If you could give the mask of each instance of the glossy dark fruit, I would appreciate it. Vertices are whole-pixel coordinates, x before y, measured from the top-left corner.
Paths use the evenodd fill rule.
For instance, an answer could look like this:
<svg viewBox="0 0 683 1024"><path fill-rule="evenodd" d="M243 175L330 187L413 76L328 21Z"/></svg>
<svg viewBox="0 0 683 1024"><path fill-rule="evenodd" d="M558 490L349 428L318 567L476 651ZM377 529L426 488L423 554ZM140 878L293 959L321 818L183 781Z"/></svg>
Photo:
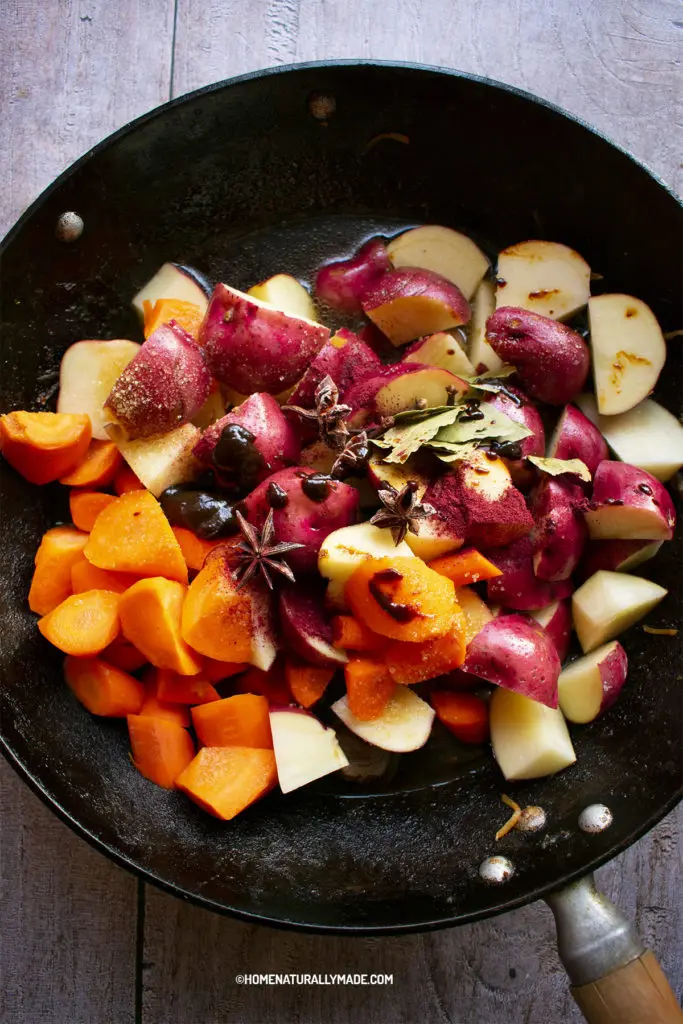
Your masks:
<svg viewBox="0 0 683 1024"><path fill-rule="evenodd" d="M229 424L224 428L212 454L213 465L222 473L229 473L239 491L245 493L253 489L260 481L265 465L263 457L256 444L256 437L251 431L239 424Z"/></svg>
<svg viewBox="0 0 683 1024"><path fill-rule="evenodd" d="M312 473L304 478L301 485L303 493L312 501L317 502L324 502L330 494L331 480L328 475L320 473Z"/></svg>
<svg viewBox="0 0 683 1024"><path fill-rule="evenodd" d="M223 497L217 496L201 490L190 490L180 485L167 488L160 497L161 506L171 525L188 528L204 539L213 539L234 534L239 528L236 516L236 504Z"/></svg>

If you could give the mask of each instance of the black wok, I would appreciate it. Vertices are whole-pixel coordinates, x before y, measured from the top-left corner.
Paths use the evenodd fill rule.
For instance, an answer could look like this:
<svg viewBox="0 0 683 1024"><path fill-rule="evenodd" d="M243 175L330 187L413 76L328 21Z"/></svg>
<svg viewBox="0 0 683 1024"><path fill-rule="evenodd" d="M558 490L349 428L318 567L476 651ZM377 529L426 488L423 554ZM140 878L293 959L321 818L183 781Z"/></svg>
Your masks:
<svg viewBox="0 0 683 1024"><path fill-rule="evenodd" d="M473 235L488 252L528 237L547 237L574 246L602 276L594 290L632 292L650 304L667 332L681 326L681 208L672 194L632 158L562 111L513 89L435 69L339 62L248 75L167 104L112 136L81 159L35 202L3 242L1 253L1 410L33 408L67 345L80 338L139 337L129 298L164 260L177 260L242 288L282 269L306 279L321 260L351 250L363 237L420 222L446 223ZM338 780L260 803L228 825L212 820L179 795L148 784L127 762L125 729L85 714L60 681L60 656L40 638L25 601L38 536L65 512L57 489L35 489L3 466L0 484L4 528L0 534L2 586L1 729L5 755L49 805L93 844L149 880L205 906L261 922L337 932L401 932L467 922L522 905L576 879L624 849L664 816L681 797L681 642L632 629L625 638L631 677L617 706L599 722L573 730L579 763L555 778L505 787L522 804L540 804L547 813L548 829L532 836L513 831L497 850L493 837L504 816L501 775L488 755L468 761L442 738L438 751L411 754L393 782L368 794ZM651 563L653 578L671 591L662 612L668 625L680 624L680 538ZM674 412L681 412L681 344L673 345L656 396ZM517 871L502 888L484 885L477 872L482 859L495 852L509 856ZM579 811L597 801L610 806L615 822L601 835L587 835L576 828ZM75 209L86 224L81 239L67 245L54 235L58 216ZM312 116L308 99L319 91L335 98L336 110L324 123Z"/></svg>

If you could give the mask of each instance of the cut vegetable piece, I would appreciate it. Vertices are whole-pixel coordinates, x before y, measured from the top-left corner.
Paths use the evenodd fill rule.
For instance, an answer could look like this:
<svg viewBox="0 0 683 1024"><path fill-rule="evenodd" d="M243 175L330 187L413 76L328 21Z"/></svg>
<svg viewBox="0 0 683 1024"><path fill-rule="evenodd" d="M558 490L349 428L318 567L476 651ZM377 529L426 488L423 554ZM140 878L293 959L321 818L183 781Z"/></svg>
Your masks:
<svg viewBox="0 0 683 1024"><path fill-rule="evenodd" d="M317 318L314 304L306 289L291 275L280 273L248 289L247 294L256 298L291 316L299 317L315 322Z"/></svg>
<svg viewBox="0 0 683 1024"><path fill-rule="evenodd" d="M323 725L309 712L294 708L273 709L269 714L278 779L282 792L287 793L348 765L348 761L339 744L334 730Z"/></svg>
<svg viewBox="0 0 683 1024"><path fill-rule="evenodd" d="M330 621L334 645L340 648L354 651L371 652L381 651L386 645L386 638L379 636L354 617L349 615L337 615Z"/></svg>
<svg viewBox="0 0 683 1024"><path fill-rule="evenodd" d="M590 268L584 259L572 249L560 243L537 240L528 240L509 247L498 254L496 306L517 306L537 312L554 319L568 318L586 305L590 294Z"/></svg>
<svg viewBox="0 0 683 1024"><path fill-rule="evenodd" d="M574 626L584 653L589 652L620 634L654 608L667 595L667 590L645 578L600 569L576 590L572 598L572 610Z"/></svg>
<svg viewBox="0 0 683 1024"><path fill-rule="evenodd" d="M334 668L318 667L288 658L285 663L285 679L295 702L304 708L309 708L321 699L334 674Z"/></svg>
<svg viewBox="0 0 683 1024"><path fill-rule="evenodd" d="M212 684L200 675L180 675L175 671L157 667L156 674L156 694L160 700L170 703L175 703L189 705L202 705L220 701L220 695Z"/></svg>
<svg viewBox="0 0 683 1024"><path fill-rule="evenodd" d="M130 714L138 714L145 698L145 689L142 683L127 673L98 658L69 657L64 661L64 673L67 684L79 701L93 714L105 717L125 717Z"/></svg>
<svg viewBox="0 0 683 1024"><path fill-rule="evenodd" d="M494 373L500 370L504 364L502 359L497 355L486 339L486 323L488 319L495 311L495 289L493 283L488 280L483 280L479 286L475 294L472 307L472 318L468 328L468 357L477 374L488 372Z"/></svg>
<svg viewBox="0 0 683 1024"><path fill-rule="evenodd" d="M131 673L137 671L147 664L147 658L124 638L119 636L116 640L101 652L101 657L108 663L126 672Z"/></svg>
<svg viewBox="0 0 683 1024"><path fill-rule="evenodd" d="M178 582L160 577L141 580L128 589L120 598L121 625L124 636L140 650L155 667L172 670L182 675L195 675L200 672L202 663L197 654L188 647L180 633L181 612L187 588Z"/></svg>
<svg viewBox="0 0 683 1024"><path fill-rule="evenodd" d="M654 388L666 358L666 345L660 326L651 309L641 300L625 294L605 294L589 299L588 308L594 380L598 410L601 415L614 415L628 411L640 403Z"/></svg>
<svg viewBox="0 0 683 1024"><path fill-rule="evenodd" d="M627 572L638 567L655 556L664 542L660 541L634 540L603 540L589 542L579 567L580 578L584 580L601 569L612 571Z"/></svg>
<svg viewBox="0 0 683 1024"><path fill-rule="evenodd" d="M144 777L165 789L173 789L177 779L192 760L195 753L194 744L190 735L182 726L165 718L154 718L149 715L128 715L127 721L133 764Z"/></svg>
<svg viewBox="0 0 683 1024"><path fill-rule="evenodd" d="M464 586L493 578L502 574L500 569L474 548L469 547L450 555L435 559L429 563L431 569L452 580L456 587Z"/></svg>
<svg viewBox="0 0 683 1024"><path fill-rule="evenodd" d="M420 641L443 635L449 630L458 611L452 582L430 569L421 560L413 558L389 557L362 562L346 583L345 594L354 615L375 631L392 639Z"/></svg>
<svg viewBox="0 0 683 1024"><path fill-rule="evenodd" d="M472 694L455 692L448 690L433 690L430 695L430 699L439 720L462 742L469 744L483 744L489 737L489 722L488 707L486 701Z"/></svg>
<svg viewBox="0 0 683 1024"><path fill-rule="evenodd" d="M317 297L335 310L348 314L362 314L361 300L365 290L392 267L384 244L380 239L374 238L364 243L359 250L348 259L336 261L321 267L316 276L314 289Z"/></svg>
<svg viewBox="0 0 683 1024"><path fill-rule="evenodd" d="M279 595L279 619L283 639L291 651L310 664L325 667L337 668L346 662L346 655L332 644L332 629L323 611L324 593L320 589L309 583L304 590L296 584L282 589Z"/></svg>
<svg viewBox="0 0 683 1024"><path fill-rule="evenodd" d="M199 571L202 567L206 558L211 551L222 543L220 540L207 540L198 536L190 530L182 527L173 526L172 529L187 565L188 569Z"/></svg>
<svg viewBox="0 0 683 1024"><path fill-rule="evenodd" d="M318 555L318 572L329 581L327 595L328 599L335 607L342 608L348 607L344 595L344 587L351 575L360 564L370 558L397 557L403 558L414 557L406 542L402 542L396 547L391 530L374 527L368 521L336 530L324 539Z"/></svg>
<svg viewBox="0 0 683 1024"><path fill-rule="evenodd" d="M117 473L114 480L114 489L116 494L120 496L131 491L140 490L145 490L144 486L137 476L125 463Z"/></svg>
<svg viewBox="0 0 683 1024"><path fill-rule="evenodd" d="M44 534L35 556L35 566L28 597L29 608L40 615L46 615L72 594L72 568L83 559L82 553L87 540L87 535L69 526L61 526L50 529Z"/></svg>
<svg viewBox="0 0 683 1024"><path fill-rule="evenodd" d="M557 708L557 681L562 667L554 644L543 628L536 622L519 615L501 615L489 621L469 644L463 670L498 686L518 692L551 708Z"/></svg>
<svg viewBox="0 0 683 1024"><path fill-rule="evenodd" d="M59 479L81 462L87 452L91 437L90 421L87 415L45 412L28 412L22 410L0 415L0 450L5 460L19 473L32 483L41 485Z"/></svg>
<svg viewBox="0 0 683 1024"><path fill-rule="evenodd" d="M576 757L564 717L559 708L550 708L520 693L500 688L493 692L489 706L491 741L494 755L503 774L507 780L519 780L539 778L557 773L575 762Z"/></svg>
<svg viewBox="0 0 683 1024"><path fill-rule="evenodd" d="M584 515L591 538L602 540L610 539L662 541L672 539L676 518L673 502L665 486L644 470L622 462L604 461L599 466L595 474L591 507Z"/></svg>
<svg viewBox="0 0 683 1024"><path fill-rule="evenodd" d="M483 628L494 616L486 604L473 589L467 586L456 586L455 594L456 600L461 609L463 617L462 622L464 644L466 648Z"/></svg>
<svg viewBox="0 0 683 1024"><path fill-rule="evenodd" d="M187 567L180 548L169 523L153 495L145 490L126 492L99 514L84 551L85 556L95 565L101 568L149 576L157 575L187 583Z"/></svg>
<svg viewBox="0 0 683 1024"><path fill-rule="evenodd" d="M144 301L155 303L160 299L168 299L191 303L199 307L202 312L206 312L210 287L201 274L191 268L176 263L165 263L132 299L132 305L142 320L144 316Z"/></svg>
<svg viewBox="0 0 683 1024"><path fill-rule="evenodd" d="M123 461L114 443L93 438L83 459L67 475L62 477L60 482L67 486L85 488L96 488L109 486L112 482Z"/></svg>
<svg viewBox="0 0 683 1024"><path fill-rule="evenodd" d="M401 412L414 409L418 402L425 402L428 408L446 406L450 392L458 396L467 392L468 386L464 380L447 370L436 366L428 366L414 362L402 362L386 366L372 376L363 379L343 394L344 403L350 405L353 411L351 422L356 427L360 427L369 421L379 423L383 417L393 416Z"/></svg>
<svg viewBox="0 0 683 1024"><path fill-rule="evenodd" d="M432 271L458 287L466 299L470 299L489 268L489 260L470 238L450 228L436 225L426 225L412 229L393 239L387 245L388 255L395 268L410 267Z"/></svg>
<svg viewBox="0 0 683 1024"><path fill-rule="evenodd" d="M196 476L199 466L192 452L200 437L199 429L190 422L158 437L146 438L120 442L118 446L121 453L136 477L155 497L159 497L164 490L172 485L191 480Z"/></svg>
<svg viewBox="0 0 683 1024"><path fill-rule="evenodd" d="M411 685L424 682L451 671L461 666L465 659L466 635L464 616L458 614L446 635L418 643L393 640L381 655L395 684Z"/></svg>
<svg viewBox="0 0 683 1024"><path fill-rule="evenodd" d="M248 694L238 694L227 698L192 708L192 721L199 740L206 747L250 747L262 749L272 749L272 741L269 717L268 701L264 696Z"/></svg>
<svg viewBox="0 0 683 1024"><path fill-rule="evenodd" d="M365 656L351 658L344 670L348 705L351 714L360 721L370 721L379 717L384 711L395 689L396 685L384 661L376 657Z"/></svg>
<svg viewBox="0 0 683 1024"><path fill-rule="evenodd" d="M599 414L594 396L586 393L578 396L577 402L585 415L601 433L618 458L625 462L645 470L662 482L668 481L683 466L683 427L675 416L652 399L646 399L628 411L618 415L603 416Z"/></svg>
<svg viewBox="0 0 683 1024"><path fill-rule="evenodd" d="M572 629L571 605L568 599L556 600L543 608L534 610L529 613L546 632L555 645L560 662L564 661L568 653Z"/></svg>
<svg viewBox="0 0 683 1024"><path fill-rule="evenodd" d="M505 547L492 552L492 557L497 565L503 570L503 575L489 580L487 584L487 598L489 605L499 605L521 611L529 611L543 608L552 602L569 596L573 589L571 580L551 582L540 579L534 575L532 556L533 552L533 541L530 536L526 536Z"/></svg>
<svg viewBox="0 0 683 1024"><path fill-rule="evenodd" d="M386 273L364 291L362 298L363 311L396 347L419 337L466 324L470 317L470 309L465 297L458 287L434 272L417 268L406 267Z"/></svg>
<svg viewBox="0 0 683 1024"><path fill-rule="evenodd" d="M72 521L77 528L87 533L91 531L98 517L102 511L116 501L115 496L101 492L72 490L69 496L69 504Z"/></svg>
<svg viewBox="0 0 683 1024"><path fill-rule="evenodd" d="M548 457L565 460L579 459L586 465L592 478L600 463L609 457L607 444L599 429L594 425L596 421L572 405L567 405L563 411L549 443ZM594 401L592 396L578 396L577 401L580 405L583 397L589 398Z"/></svg>
<svg viewBox="0 0 683 1024"><path fill-rule="evenodd" d="M291 703L291 694L284 677L284 663L282 659L278 659L268 671L263 671L254 667L250 668L236 679L233 684L238 693L250 693L266 697L270 705L287 705Z"/></svg>
<svg viewBox="0 0 683 1024"><path fill-rule="evenodd" d="M183 705L166 702L159 700L154 691L154 685L148 684L144 700L138 714L149 717L165 719L185 728L189 728L191 721L189 708Z"/></svg>
<svg viewBox="0 0 683 1024"><path fill-rule="evenodd" d="M402 358L403 363L416 363L439 367L459 376L474 376L475 370L466 353L456 337L446 332L439 332L420 339L409 346Z"/></svg>
<svg viewBox="0 0 683 1024"><path fill-rule="evenodd" d="M177 787L204 810L222 820L230 820L250 805L273 789L277 782L275 759L272 751L247 747L203 747L177 780Z"/></svg>
<svg viewBox="0 0 683 1024"><path fill-rule="evenodd" d="M424 746L430 735L435 713L431 706L419 697L408 686L397 686L387 703L382 714L370 721L362 721L351 712L347 696L343 697L332 705L332 710L352 732L369 743L382 749L399 753L416 750Z"/></svg>
<svg viewBox="0 0 683 1024"><path fill-rule="evenodd" d="M245 663L237 663L220 661L205 657L202 670L202 676L212 683L218 683L224 680L247 670L249 666Z"/></svg>
<svg viewBox="0 0 683 1024"><path fill-rule="evenodd" d="M91 589L106 590L120 594L138 581L139 577L132 574L114 572L101 569L91 564L83 555L73 565L71 571L71 589L74 594L81 593Z"/></svg>
<svg viewBox="0 0 683 1024"><path fill-rule="evenodd" d="M147 340L158 328L173 321L193 338L197 339L199 330L205 309L193 302L167 298L158 298L155 303L150 300L144 300L144 335Z"/></svg>
<svg viewBox="0 0 683 1024"><path fill-rule="evenodd" d="M100 590L91 590L84 593L73 595L69 597L38 621L38 629L47 640L66 654L78 657L89 657L99 654L115 639L119 632L119 595Z"/></svg>
<svg viewBox="0 0 683 1024"><path fill-rule="evenodd" d="M628 664L626 653L618 641L612 641L574 661L563 669L558 681L559 704L563 714L569 721L581 724L591 722L610 707L616 700L627 678Z"/></svg>
<svg viewBox="0 0 683 1024"><path fill-rule="evenodd" d="M91 423L93 439L111 442L104 427L105 417L103 405L115 382L140 349L140 345L132 341L117 339L108 341L90 340L77 342L68 348L61 360L57 411L61 413L78 413L87 415Z"/></svg>

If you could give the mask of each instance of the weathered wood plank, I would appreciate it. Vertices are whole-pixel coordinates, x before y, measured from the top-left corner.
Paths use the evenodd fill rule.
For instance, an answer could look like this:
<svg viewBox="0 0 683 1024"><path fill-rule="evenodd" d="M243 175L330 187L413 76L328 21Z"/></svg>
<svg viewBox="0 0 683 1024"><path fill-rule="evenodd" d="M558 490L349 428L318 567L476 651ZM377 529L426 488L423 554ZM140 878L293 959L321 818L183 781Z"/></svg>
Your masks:
<svg viewBox="0 0 683 1024"><path fill-rule="evenodd" d="M4 762L0 763L2 938L0 945L0 1019L6 1024L122 1024L134 1020L137 882L78 839L43 806ZM120 0L116 5L99 0L15 1L3 5L0 38L0 65L4 70L0 87L0 235L4 234L28 203L81 153L122 124L169 97L174 0Z"/></svg>

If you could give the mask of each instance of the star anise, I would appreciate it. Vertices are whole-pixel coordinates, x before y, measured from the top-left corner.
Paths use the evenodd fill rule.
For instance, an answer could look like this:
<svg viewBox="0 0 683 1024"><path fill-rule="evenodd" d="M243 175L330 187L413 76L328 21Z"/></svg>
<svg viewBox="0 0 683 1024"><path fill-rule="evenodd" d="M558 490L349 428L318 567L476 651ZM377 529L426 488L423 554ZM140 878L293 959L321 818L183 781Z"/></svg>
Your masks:
<svg viewBox="0 0 683 1024"><path fill-rule="evenodd" d="M240 563L232 574L239 580L237 589L241 589L259 570L271 591L274 585L269 571L278 572L294 583L296 578L289 565L280 559L289 552L304 547L302 543L274 543L274 533L273 510L271 509L260 531L247 521L238 510L235 514L244 539L239 543L234 557Z"/></svg>
<svg viewBox="0 0 683 1024"><path fill-rule="evenodd" d="M366 431L361 431L348 439L343 449L333 464L330 472L331 476L337 479L342 479L347 476L364 469L367 463L370 453Z"/></svg>
<svg viewBox="0 0 683 1024"><path fill-rule="evenodd" d="M418 485L415 481L410 481L399 491L390 486L378 491L378 496L384 506L370 519L370 523L378 527L391 529L396 546L404 540L408 531L414 534L418 534L418 522L435 514L436 510L431 504L419 502L416 496Z"/></svg>
<svg viewBox="0 0 683 1024"><path fill-rule="evenodd" d="M314 397L315 401L315 409L307 409L293 405L284 405L283 409L294 412L305 419L316 421L320 438L327 446L337 450L342 450L347 442L350 432L345 419L351 411L351 406L339 403L339 390L331 377L327 375L320 382L316 388Z"/></svg>

